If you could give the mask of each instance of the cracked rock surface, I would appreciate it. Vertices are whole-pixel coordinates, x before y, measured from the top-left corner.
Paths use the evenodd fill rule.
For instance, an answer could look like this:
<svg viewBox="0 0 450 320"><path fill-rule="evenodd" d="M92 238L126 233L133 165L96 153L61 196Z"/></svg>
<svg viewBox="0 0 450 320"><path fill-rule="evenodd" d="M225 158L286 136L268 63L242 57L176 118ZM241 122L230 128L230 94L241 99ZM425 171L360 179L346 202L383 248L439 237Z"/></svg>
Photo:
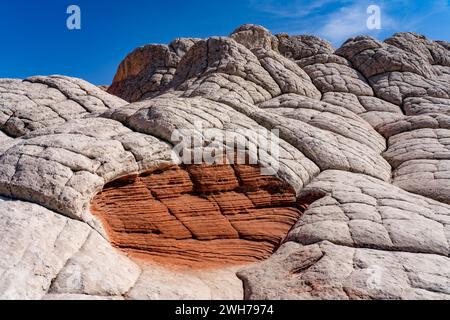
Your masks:
<svg viewBox="0 0 450 320"><path fill-rule="evenodd" d="M313 36L272 35L265 27L246 24L236 29L230 36L201 39L179 38L167 45L148 45L131 52L121 63L111 86L100 88L82 80L63 76L38 76L25 79L0 79L0 299L419 299L450 299L450 44L411 33L398 33L383 42L366 36L351 38L336 50L326 41ZM192 145L180 159L173 156L174 146L198 138L217 164L180 164L180 160L197 150ZM218 156L231 151L230 140L244 150L244 159L252 165L225 162ZM278 152L261 154L275 129L278 133ZM269 177L262 174L262 170L275 166Z"/></svg>

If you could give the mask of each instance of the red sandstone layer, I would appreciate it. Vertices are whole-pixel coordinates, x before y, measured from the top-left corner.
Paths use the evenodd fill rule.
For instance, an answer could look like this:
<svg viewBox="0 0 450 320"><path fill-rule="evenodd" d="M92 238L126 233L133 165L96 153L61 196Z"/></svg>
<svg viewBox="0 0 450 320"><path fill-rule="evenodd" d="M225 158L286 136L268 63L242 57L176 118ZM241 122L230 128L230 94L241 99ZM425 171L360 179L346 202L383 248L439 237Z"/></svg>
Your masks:
<svg viewBox="0 0 450 320"><path fill-rule="evenodd" d="M198 268L243 264L265 259L271 255L301 215L301 209L296 202L295 193L289 185L272 176L261 176L259 167L247 165L219 165L215 166L199 165L191 165L184 168L176 166L143 174L139 176L122 178L107 185L93 200L92 210L103 222L113 244L133 256L168 265L187 266Z"/></svg>

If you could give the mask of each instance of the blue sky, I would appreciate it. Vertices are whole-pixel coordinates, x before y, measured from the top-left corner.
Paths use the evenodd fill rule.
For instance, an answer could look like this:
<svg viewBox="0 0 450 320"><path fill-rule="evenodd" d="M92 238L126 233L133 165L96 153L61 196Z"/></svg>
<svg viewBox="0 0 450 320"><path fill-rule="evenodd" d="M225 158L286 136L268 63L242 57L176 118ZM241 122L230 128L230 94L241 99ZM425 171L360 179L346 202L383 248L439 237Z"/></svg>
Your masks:
<svg viewBox="0 0 450 320"><path fill-rule="evenodd" d="M274 33L285 32L292 34L315 34L327 39L337 46L349 37L359 34L368 34L383 40L398 31L412 31L424 34L430 38L450 41L450 5L448 0L423 1L409 0L378 1L330 0L303 1L299 0L229 0L225 1L169 0L128 0L124 1L90 0L0 0L0 38L2 42L0 53L0 77L23 78L34 75L63 74L82 78L96 84L109 84L121 60L136 47L150 43L167 43L177 37L206 37L214 35L227 35L244 22L264 25ZM66 8L73 3L81 8L81 30L69 31L66 26ZM367 8L371 3L380 6L382 29L373 31L366 29Z"/></svg>

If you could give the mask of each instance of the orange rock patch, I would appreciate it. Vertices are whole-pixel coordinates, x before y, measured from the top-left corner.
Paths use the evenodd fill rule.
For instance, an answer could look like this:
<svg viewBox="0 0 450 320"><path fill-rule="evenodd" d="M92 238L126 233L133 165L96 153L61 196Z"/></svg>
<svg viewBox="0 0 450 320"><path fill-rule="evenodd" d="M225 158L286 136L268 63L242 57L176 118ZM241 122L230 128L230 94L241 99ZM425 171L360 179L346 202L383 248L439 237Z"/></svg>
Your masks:
<svg viewBox="0 0 450 320"><path fill-rule="evenodd" d="M101 219L113 244L135 258L144 259L170 266L189 266L195 268L215 267L250 263L268 258L276 249L304 210L304 206L297 203L294 190L287 184L272 176L261 176L259 167L248 165L192 165L183 167L175 166L117 180L108 184L92 201L92 212Z"/></svg>

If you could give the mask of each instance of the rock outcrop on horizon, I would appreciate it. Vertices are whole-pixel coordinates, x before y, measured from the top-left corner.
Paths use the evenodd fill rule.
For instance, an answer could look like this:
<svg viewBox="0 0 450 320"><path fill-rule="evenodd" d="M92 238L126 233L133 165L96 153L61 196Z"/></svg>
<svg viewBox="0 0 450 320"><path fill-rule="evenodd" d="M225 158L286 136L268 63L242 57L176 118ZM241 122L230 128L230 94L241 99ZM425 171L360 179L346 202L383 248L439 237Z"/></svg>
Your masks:
<svg viewBox="0 0 450 320"><path fill-rule="evenodd" d="M448 42L433 41L415 33L398 33L383 42L366 36L351 38L337 50L328 42L314 36L273 35L263 27L244 24L227 37L213 37L206 39L177 39L168 45L148 45L137 49L124 58L111 85L99 88L83 80L62 76L38 76L23 80L0 78L0 299L450 299L450 46ZM181 164L174 161L173 149L181 139L202 139L204 146L213 143L223 151L230 151L226 140L217 139L233 132L233 140L245 139L245 160L253 159L255 151L264 149L274 128L279 131L278 154L268 153L254 164ZM261 169L277 163L275 176L261 175Z"/></svg>

